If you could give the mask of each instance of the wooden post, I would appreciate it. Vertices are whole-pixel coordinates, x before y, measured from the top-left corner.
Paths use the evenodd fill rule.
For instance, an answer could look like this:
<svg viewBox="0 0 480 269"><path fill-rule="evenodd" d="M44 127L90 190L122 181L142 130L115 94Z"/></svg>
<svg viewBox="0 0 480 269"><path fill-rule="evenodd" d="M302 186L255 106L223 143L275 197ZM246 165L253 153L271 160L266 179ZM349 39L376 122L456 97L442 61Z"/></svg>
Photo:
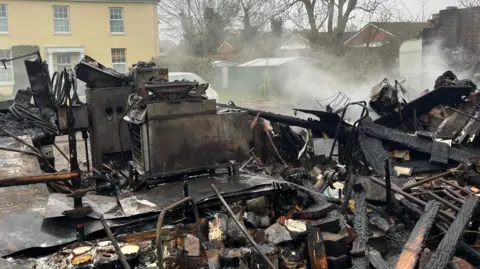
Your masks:
<svg viewBox="0 0 480 269"><path fill-rule="evenodd" d="M400 269L414 269L417 263L419 258L425 242L428 236L429 232L432 227L439 209L440 203L434 200L430 200L427 204L422 215L416 224L410 235L410 236L403 249L396 264L395 268Z"/></svg>
<svg viewBox="0 0 480 269"><path fill-rule="evenodd" d="M478 200L477 196L471 195L466 201L450 227L444 236L435 252L430 260L426 265L426 269L442 269L446 268L448 264L451 260L454 254L456 247L461 235L463 234L465 228L472 217L477 206Z"/></svg>
<svg viewBox="0 0 480 269"><path fill-rule="evenodd" d="M354 223L354 228L357 234L357 236L353 244L351 255L353 258L353 269L364 269L368 267L368 260L366 256L366 248L368 240L368 226L367 205L365 197L365 193L363 188L361 184L354 185L355 204Z"/></svg>

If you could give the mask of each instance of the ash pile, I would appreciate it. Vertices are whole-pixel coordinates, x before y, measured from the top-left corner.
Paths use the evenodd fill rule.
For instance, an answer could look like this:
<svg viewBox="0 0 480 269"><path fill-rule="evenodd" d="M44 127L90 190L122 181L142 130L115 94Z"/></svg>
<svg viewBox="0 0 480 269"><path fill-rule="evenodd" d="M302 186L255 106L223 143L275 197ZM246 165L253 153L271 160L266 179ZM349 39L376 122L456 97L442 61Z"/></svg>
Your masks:
<svg viewBox="0 0 480 269"><path fill-rule="evenodd" d="M439 76L433 88L412 101L400 82L384 80L373 87L370 100L353 102L341 94L322 110L295 109L295 113L308 114L308 119L240 107L233 102L220 104L204 95L209 86L193 81L168 81L168 69L142 62L132 67L128 75L116 73L87 56L76 68L76 77L87 83L87 105L67 109L75 115L76 128L62 128L61 119L71 123L56 106L51 110L58 114L57 128L70 135L71 152L64 157L71 163L76 161L76 147L71 141L77 131L90 140L91 158L87 171L72 170L69 174L52 173L42 177L17 175L0 179L0 268L299 268L474 268L480 266L480 255L477 244L480 225L477 194L480 190L480 149L476 138L480 128L480 107L476 103L478 89L471 81L458 79L450 70ZM17 151L1 158L11 158L18 162L15 173L45 171L25 164L38 162L37 157Z"/></svg>

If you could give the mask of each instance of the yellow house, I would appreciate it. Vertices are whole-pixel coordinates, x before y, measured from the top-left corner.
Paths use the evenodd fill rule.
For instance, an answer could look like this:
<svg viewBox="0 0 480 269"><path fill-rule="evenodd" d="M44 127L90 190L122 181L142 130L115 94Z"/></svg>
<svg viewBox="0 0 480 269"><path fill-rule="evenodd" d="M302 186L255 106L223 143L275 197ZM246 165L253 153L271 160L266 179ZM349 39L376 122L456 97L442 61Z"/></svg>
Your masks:
<svg viewBox="0 0 480 269"><path fill-rule="evenodd" d="M51 73L65 66L74 66L84 55L88 55L105 65L124 73L131 65L139 61L147 61L158 54L158 16L156 4L157 0L0 0L0 59L15 57L39 50L43 59L47 61ZM10 95L20 88L26 88L28 84L22 59L7 63L7 69L0 65L0 95Z"/></svg>

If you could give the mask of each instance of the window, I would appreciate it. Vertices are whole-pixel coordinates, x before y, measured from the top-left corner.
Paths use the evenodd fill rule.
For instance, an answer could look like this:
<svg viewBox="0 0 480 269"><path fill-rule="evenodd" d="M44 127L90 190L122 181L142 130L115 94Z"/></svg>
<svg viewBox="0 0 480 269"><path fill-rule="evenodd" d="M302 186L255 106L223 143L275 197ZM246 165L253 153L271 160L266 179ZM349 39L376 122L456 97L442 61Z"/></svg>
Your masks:
<svg viewBox="0 0 480 269"><path fill-rule="evenodd" d="M124 33L124 9L122 8L110 8L110 32L113 33Z"/></svg>
<svg viewBox="0 0 480 269"><path fill-rule="evenodd" d="M7 5L3 4L0 4L0 33L8 33L8 18Z"/></svg>
<svg viewBox="0 0 480 269"><path fill-rule="evenodd" d="M126 49L122 48L113 48L111 49L112 59L112 68L121 73L126 73Z"/></svg>
<svg viewBox="0 0 480 269"><path fill-rule="evenodd" d="M10 62L6 62L5 64L7 68L5 69L3 65L0 65L0 84L9 84L13 83L13 66L11 60ZM9 50L1 50L0 48L0 59L10 59L11 57L11 51Z"/></svg>
<svg viewBox="0 0 480 269"><path fill-rule="evenodd" d="M57 33L68 33L70 32L69 17L69 10L68 6L53 6L54 24L54 32Z"/></svg>
<svg viewBox="0 0 480 269"><path fill-rule="evenodd" d="M63 70L65 68L71 68L71 54L69 53L58 53L56 56L56 70L59 71Z"/></svg>

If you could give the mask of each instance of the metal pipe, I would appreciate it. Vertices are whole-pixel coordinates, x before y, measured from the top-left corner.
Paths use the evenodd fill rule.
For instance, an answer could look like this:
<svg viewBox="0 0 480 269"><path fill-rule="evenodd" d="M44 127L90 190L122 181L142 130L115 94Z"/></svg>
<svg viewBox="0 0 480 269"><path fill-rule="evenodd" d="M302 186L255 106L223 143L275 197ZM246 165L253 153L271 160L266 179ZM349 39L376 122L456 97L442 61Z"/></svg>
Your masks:
<svg viewBox="0 0 480 269"><path fill-rule="evenodd" d="M451 207L449 208L453 209L458 212L460 211L460 208L459 208L453 204L446 200L434 193L430 191L425 192L436 200L442 203L448 207Z"/></svg>
<svg viewBox="0 0 480 269"><path fill-rule="evenodd" d="M163 250L162 243L160 237L161 228L163 227L163 221L167 212L189 201L194 211L194 215L197 228L197 236L200 242L200 249L202 254L204 251L203 242L204 238L201 232L201 227L198 209L196 204L191 197L186 197L174 203L161 210L161 212L157 221L156 234L157 261L158 269L164 269L163 260Z"/></svg>
<svg viewBox="0 0 480 269"><path fill-rule="evenodd" d="M426 203L420 199L412 195L401 190L401 189L394 185L392 185L392 191L393 191L402 195L410 200L415 203L420 205L425 208L426 204ZM386 183L381 180L371 176L370 180L375 183L383 187L386 187ZM439 210L439 213L443 216L453 221L453 220L457 219L452 215L442 210Z"/></svg>
<svg viewBox="0 0 480 269"><path fill-rule="evenodd" d="M444 189L443 188L442 193L447 196L451 199L461 204L462 204L466 201L464 200L459 198L453 195L448 191L446 190L448 189Z"/></svg>
<svg viewBox="0 0 480 269"><path fill-rule="evenodd" d="M15 186L32 184L43 183L47 183L67 180L71 179L80 175L79 173L73 172L71 173L58 173L46 174L34 176L18 177L8 178L4 178L0 179L0 187Z"/></svg>
<svg viewBox="0 0 480 269"><path fill-rule="evenodd" d="M264 260L272 269L276 269L275 266L266 255L262 251L256 243L251 237L245 229L243 225L240 224L240 223L231 209L218 190L214 184L211 184L211 186L214 191L224 206L227 210L229 214L233 219L239 228L242 232L247 238L254 247L259 253Z"/></svg>
<svg viewBox="0 0 480 269"><path fill-rule="evenodd" d="M454 188L455 188L468 194L469 195L473 195L476 194L472 191L464 188L460 186L450 182L446 180L439 180L443 183L453 187Z"/></svg>
<svg viewBox="0 0 480 269"><path fill-rule="evenodd" d="M130 269L130 267L123 254L121 250L115 237L111 231L109 226L105 219L104 218L103 214L102 214L99 219L109 239L114 247L115 251L119 258L122 264L124 269Z"/></svg>
<svg viewBox="0 0 480 269"><path fill-rule="evenodd" d="M433 176L419 181L413 184L401 188L402 191L406 191L418 186L425 184L442 177L450 175L456 172L456 170L451 170Z"/></svg>
<svg viewBox="0 0 480 269"><path fill-rule="evenodd" d="M443 190L449 193L453 196L457 197L457 198L461 203L465 202L465 197L460 194L457 192L449 188L444 188Z"/></svg>

